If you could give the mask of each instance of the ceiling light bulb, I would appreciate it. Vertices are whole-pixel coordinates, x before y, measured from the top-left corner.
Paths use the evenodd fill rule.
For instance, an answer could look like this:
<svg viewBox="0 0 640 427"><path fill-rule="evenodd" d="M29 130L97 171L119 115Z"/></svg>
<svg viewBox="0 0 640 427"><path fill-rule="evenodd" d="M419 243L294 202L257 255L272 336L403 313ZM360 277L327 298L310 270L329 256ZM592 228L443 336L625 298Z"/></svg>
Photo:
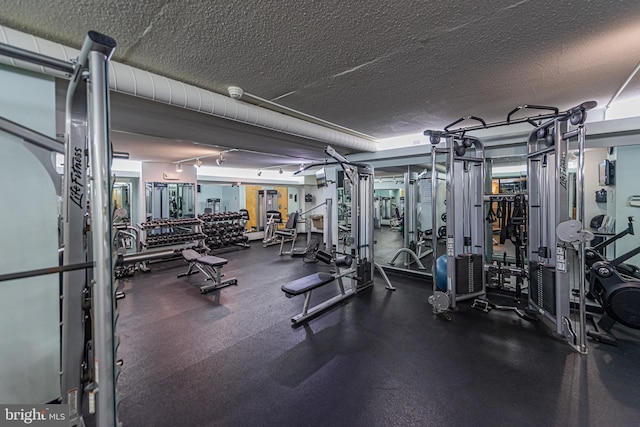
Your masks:
<svg viewBox="0 0 640 427"><path fill-rule="evenodd" d="M281 166L279 169L279 174L283 174L283 170Z"/></svg>
<svg viewBox="0 0 640 427"><path fill-rule="evenodd" d="M182 168L181 163L177 163L176 166L176 172L182 172Z"/></svg>
<svg viewBox="0 0 640 427"><path fill-rule="evenodd" d="M222 162L222 159L220 158L215 160L217 161L216 162L218 166L220 166Z"/></svg>
<svg viewBox="0 0 640 427"><path fill-rule="evenodd" d="M299 171L303 171L304 169L304 165L302 162L299 167Z"/></svg>
<svg viewBox="0 0 640 427"><path fill-rule="evenodd" d="M262 171L260 170L258 170L257 175L260 176L262 175Z"/></svg>

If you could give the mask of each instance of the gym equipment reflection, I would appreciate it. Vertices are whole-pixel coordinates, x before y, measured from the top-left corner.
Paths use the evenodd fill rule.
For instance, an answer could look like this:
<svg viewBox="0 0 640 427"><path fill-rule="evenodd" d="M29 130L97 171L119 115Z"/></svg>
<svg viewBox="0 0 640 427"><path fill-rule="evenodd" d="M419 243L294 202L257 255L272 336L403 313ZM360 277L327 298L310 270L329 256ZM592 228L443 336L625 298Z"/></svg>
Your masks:
<svg viewBox="0 0 640 427"><path fill-rule="evenodd" d="M146 215L146 220L173 218L195 218L195 192L193 183L175 183L147 182L145 185L145 193Z"/></svg>
<svg viewBox="0 0 640 427"><path fill-rule="evenodd" d="M423 275L430 276L431 272L432 257L431 184L430 165L408 165L403 176L380 177L375 181L377 201L376 219L379 225L375 231L377 252L376 257L383 268L393 270L404 270ZM439 210L444 211L444 178L439 171L437 189L442 195L439 199L442 205ZM444 171L444 166L438 165L438 169ZM444 225L444 215L440 225Z"/></svg>
<svg viewBox="0 0 640 427"><path fill-rule="evenodd" d="M119 209L124 209L118 217L124 222L131 222L131 194L132 194L130 182L115 182L113 186L112 195L112 207L114 210Z"/></svg>

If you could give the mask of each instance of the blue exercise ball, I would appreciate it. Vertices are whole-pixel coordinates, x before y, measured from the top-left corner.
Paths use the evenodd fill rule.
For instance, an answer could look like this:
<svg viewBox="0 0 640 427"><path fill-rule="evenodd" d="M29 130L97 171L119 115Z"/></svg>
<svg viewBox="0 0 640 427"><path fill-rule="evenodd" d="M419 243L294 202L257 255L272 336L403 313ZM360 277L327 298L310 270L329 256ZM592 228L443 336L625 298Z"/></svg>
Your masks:
<svg viewBox="0 0 640 427"><path fill-rule="evenodd" d="M437 274L436 277L436 285L439 290L443 291L447 291L447 255L443 255L438 257L436 261Z"/></svg>

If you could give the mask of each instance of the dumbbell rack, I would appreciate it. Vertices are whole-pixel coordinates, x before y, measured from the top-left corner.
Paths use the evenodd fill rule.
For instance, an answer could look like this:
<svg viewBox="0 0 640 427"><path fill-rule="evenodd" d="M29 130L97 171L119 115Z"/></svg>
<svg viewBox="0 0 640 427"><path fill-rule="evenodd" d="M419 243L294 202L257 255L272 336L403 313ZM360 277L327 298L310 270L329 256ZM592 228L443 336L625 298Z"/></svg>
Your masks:
<svg viewBox="0 0 640 427"><path fill-rule="evenodd" d="M251 247L248 243L248 236L244 235L245 229L246 218L241 212L224 212L226 213L205 214L199 215L199 219L203 221L202 230L207 236L205 243L213 252L226 248L241 248L245 249Z"/></svg>
<svg viewBox="0 0 640 427"><path fill-rule="evenodd" d="M180 219L156 219L140 224L141 232L141 242L143 250L172 246L182 246L183 248L200 246L207 237L202 231L203 222L199 219L195 218L182 218Z"/></svg>

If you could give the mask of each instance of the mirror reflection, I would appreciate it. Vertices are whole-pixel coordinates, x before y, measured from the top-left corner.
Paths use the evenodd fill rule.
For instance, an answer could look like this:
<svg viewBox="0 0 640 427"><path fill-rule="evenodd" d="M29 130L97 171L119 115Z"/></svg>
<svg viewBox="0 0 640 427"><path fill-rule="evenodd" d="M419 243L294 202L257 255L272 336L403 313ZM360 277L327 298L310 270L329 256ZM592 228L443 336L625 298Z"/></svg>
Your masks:
<svg viewBox="0 0 640 427"><path fill-rule="evenodd" d="M132 187L130 182L120 182L116 181L113 186L112 195L112 207L114 210L120 209L119 214L119 219L124 222L131 222L132 215L131 214Z"/></svg>
<svg viewBox="0 0 640 427"><path fill-rule="evenodd" d="M145 183L146 220L173 218L191 218L195 217L195 193L194 184L190 183L175 183L153 182L149 182Z"/></svg>
<svg viewBox="0 0 640 427"><path fill-rule="evenodd" d="M212 183L201 180L198 185L199 189L198 198L198 215L207 214L247 211L248 219L246 223L247 232L260 232L264 231L268 221L268 216L267 212L272 211L280 212L280 217L286 221L289 213L300 210L299 190L297 187L252 185Z"/></svg>
<svg viewBox="0 0 640 427"><path fill-rule="evenodd" d="M374 211L376 227L375 238L377 242L375 257L382 267L396 269L406 270L422 274L431 274L433 237L432 230L432 190L430 165L409 165L403 175L388 175L381 171L375 181L374 188ZM438 173L437 190L441 196L438 200L444 200L444 175ZM444 210L444 204L438 208L439 216ZM437 229L444 225L444 221L439 220Z"/></svg>

